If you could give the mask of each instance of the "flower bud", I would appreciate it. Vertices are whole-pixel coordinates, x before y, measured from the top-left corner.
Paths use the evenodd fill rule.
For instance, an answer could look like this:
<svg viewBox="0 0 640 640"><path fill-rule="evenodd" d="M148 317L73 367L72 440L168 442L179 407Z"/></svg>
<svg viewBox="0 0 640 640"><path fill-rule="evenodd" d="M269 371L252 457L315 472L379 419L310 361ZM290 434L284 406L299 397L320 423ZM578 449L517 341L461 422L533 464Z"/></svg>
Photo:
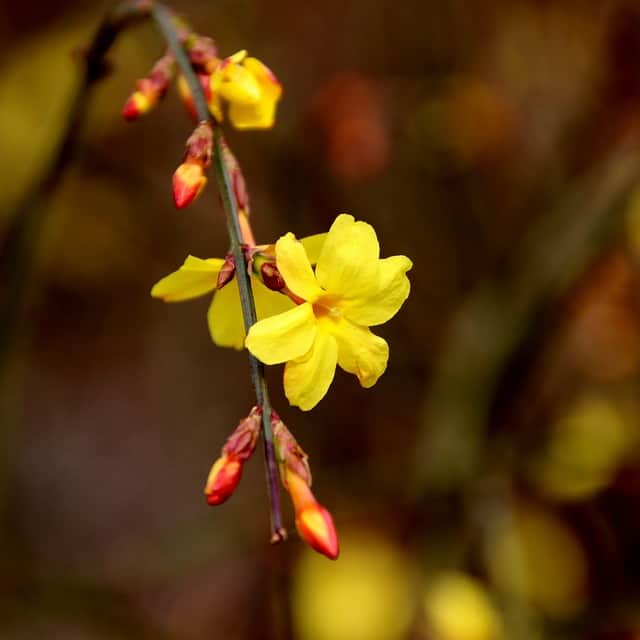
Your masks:
<svg viewBox="0 0 640 640"><path fill-rule="evenodd" d="M260 268L262 281L266 287L274 291L280 291L285 288L286 284L275 263L271 262L264 262Z"/></svg>
<svg viewBox="0 0 640 640"><path fill-rule="evenodd" d="M227 500L232 494L240 481L242 472L242 462L236 458L223 454L213 465L208 476L204 491L209 505L214 506L221 504Z"/></svg>
<svg viewBox="0 0 640 640"><path fill-rule="evenodd" d="M293 502L296 515L296 526L301 537L315 550L331 559L335 560L339 554L339 544L337 534L332 517L328 510L318 503L305 480L288 469L285 474L286 480L286 487L290 494Z"/></svg>
<svg viewBox="0 0 640 640"><path fill-rule="evenodd" d="M216 285L216 289L221 289L230 282L233 278L235 274L235 262L232 254L228 254L222 267L219 272Z"/></svg>
<svg viewBox="0 0 640 640"><path fill-rule="evenodd" d="M237 427L227 440L222 450L221 457L216 460L209 473L204 491L209 505L215 506L223 503L231 496L241 479L243 464L251 455L255 449L261 425L262 409L255 405L247 418L240 421Z"/></svg>
<svg viewBox="0 0 640 640"><path fill-rule="evenodd" d="M197 197L204 187L207 181L202 164L195 162L189 161L181 164L175 172L173 176L173 195L175 206L179 209L185 208Z"/></svg>
<svg viewBox="0 0 640 640"><path fill-rule="evenodd" d="M172 53L168 53L159 59L146 77L137 81L136 85L136 89L126 101L122 111L122 115L126 120L131 121L136 119L145 114L153 108L166 93L169 87L174 72L175 62Z"/></svg>
<svg viewBox="0 0 640 640"><path fill-rule="evenodd" d="M316 551L324 555L332 560L336 560L339 554L339 543L332 517L328 510L316 503L297 513L296 520L296 526L299 533L304 540Z"/></svg>
<svg viewBox="0 0 640 640"><path fill-rule="evenodd" d="M132 121L147 113L151 109L154 104L150 97L138 90L131 94L125 103L122 110L122 114L125 120Z"/></svg>
<svg viewBox="0 0 640 640"><path fill-rule="evenodd" d="M275 411L271 411L271 424L273 432L276 452L280 465L281 479L284 486L291 492L288 485L288 476L293 473L298 477L302 479L305 484L310 487L312 483L312 478L310 468L308 462L308 456L302 449L286 426ZM296 493L301 495L302 488L298 488Z"/></svg>
<svg viewBox="0 0 640 640"><path fill-rule="evenodd" d="M211 73L220 64L220 60L217 56L217 48L213 39L203 36L193 34L185 44L188 51L190 61L194 68L200 72Z"/></svg>

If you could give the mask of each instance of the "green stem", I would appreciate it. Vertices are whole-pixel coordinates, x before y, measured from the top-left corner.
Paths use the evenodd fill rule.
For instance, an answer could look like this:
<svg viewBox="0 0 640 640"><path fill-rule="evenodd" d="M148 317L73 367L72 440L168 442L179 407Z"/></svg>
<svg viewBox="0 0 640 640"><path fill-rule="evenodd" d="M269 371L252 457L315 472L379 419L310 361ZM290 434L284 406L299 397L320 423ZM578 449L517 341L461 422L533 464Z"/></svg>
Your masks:
<svg viewBox="0 0 640 640"><path fill-rule="evenodd" d="M224 158L224 137L219 125L210 114L205 96L175 27L173 16L169 10L161 4L155 2L151 9L151 15L161 32L169 48L175 57L176 63L189 86L198 120L211 123L214 132L213 165L226 217L231 250L236 266L236 276L239 288L244 323L246 332L257 320L250 278L246 265L246 261L242 248L242 235L237 206L230 176ZM270 418L271 407L262 364L249 352L249 362L258 405L263 408L262 426L267 484L269 496L271 528L271 542L278 542L286 538L286 532L282 524L278 472Z"/></svg>

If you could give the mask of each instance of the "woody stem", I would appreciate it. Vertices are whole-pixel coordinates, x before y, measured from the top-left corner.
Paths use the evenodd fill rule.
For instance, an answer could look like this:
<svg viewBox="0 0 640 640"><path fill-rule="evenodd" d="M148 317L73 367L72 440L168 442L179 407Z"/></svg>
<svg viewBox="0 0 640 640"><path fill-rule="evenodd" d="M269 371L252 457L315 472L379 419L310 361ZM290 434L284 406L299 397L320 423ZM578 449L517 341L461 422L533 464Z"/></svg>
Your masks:
<svg viewBox="0 0 640 640"><path fill-rule="evenodd" d="M238 209L229 172L224 159L225 142L221 128L211 115L203 91L181 42L170 11L163 4L153 3L151 10L151 16L161 32L169 48L175 57L176 63L190 88L198 120L210 122L214 132L213 154L213 166L226 217L231 250L236 266L236 276L239 288L243 318L246 332L257 321L255 305L250 278L245 257L242 250L243 232ZM282 524L278 475L273 436L270 419L271 407L262 363L249 353L249 359L252 381L255 388L257 403L263 409L262 426L267 484L269 496L271 527L271 542L277 542L286 538L286 532Z"/></svg>

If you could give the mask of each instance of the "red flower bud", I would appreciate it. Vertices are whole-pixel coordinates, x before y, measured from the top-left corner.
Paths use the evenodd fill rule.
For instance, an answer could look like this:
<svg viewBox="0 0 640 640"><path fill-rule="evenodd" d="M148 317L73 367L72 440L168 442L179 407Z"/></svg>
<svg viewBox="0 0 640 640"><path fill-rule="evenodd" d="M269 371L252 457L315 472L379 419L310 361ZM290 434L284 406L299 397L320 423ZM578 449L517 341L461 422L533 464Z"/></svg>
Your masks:
<svg viewBox="0 0 640 640"><path fill-rule="evenodd" d="M296 526L301 537L315 550L331 559L335 560L339 554L339 543L332 517L328 510L319 504L304 479L292 471L285 471L286 487L291 496L296 514Z"/></svg>
<svg viewBox="0 0 640 640"><path fill-rule="evenodd" d="M175 206L180 209L188 206L199 194L205 185L207 181L202 165L197 162L185 162L178 167L173 176L173 195Z"/></svg>
<svg viewBox="0 0 640 640"><path fill-rule="evenodd" d="M140 91L136 91L130 95L130 96L125 103L122 110L123 117L128 121L132 121L147 113L152 108L153 104L152 100Z"/></svg>
<svg viewBox="0 0 640 640"><path fill-rule="evenodd" d="M213 506L221 504L227 500L232 494L240 481L242 472L242 463L239 459L223 454L214 464L210 470L204 491L208 504Z"/></svg>
<svg viewBox="0 0 640 640"><path fill-rule="evenodd" d="M339 543L332 517L328 510L317 503L313 503L296 514L296 526L301 537L316 551L333 560L337 559L339 552Z"/></svg>

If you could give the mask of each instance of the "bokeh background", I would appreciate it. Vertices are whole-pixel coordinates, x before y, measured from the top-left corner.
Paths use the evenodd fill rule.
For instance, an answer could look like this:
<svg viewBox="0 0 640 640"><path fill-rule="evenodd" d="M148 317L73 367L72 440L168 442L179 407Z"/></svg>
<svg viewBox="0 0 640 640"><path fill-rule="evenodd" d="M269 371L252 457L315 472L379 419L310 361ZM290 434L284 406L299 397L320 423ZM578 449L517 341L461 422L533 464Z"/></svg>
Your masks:
<svg viewBox="0 0 640 640"><path fill-rule="evenodd" d="M328 396L309 414L288 406L281 392L281 368L268 372L274 404L311 458L315 494L334 513L343 553L335 564L309 551L295 533L285 494L290 541L275 548L268 545L268 515L261 456L254 456L234 497L216 510L206 507L201 487L225 437L254 403L245 355L212 346L204 323L208 299L168 306L149 297L151 284L181 264L187 253L209 258L227 251L224 223L212 185L187 212L173 209L169 183L192 127L173 90L154 113L132 126L118 115L126 96L162 52L162 42L149 24L125 32L111 53L112 73L94 88L78 154L57 185L41 197L20 257L11 248L16 216L55 151L79 75L77 59L109 4L79 0L4 2L0 3L0 328L0 637L4 640L75 639L528 640L549 639L632 640L640 637L640 10L636 2L617 0L366 1L181 0L174 5L200 32L214 37L224 55L246 47L274 69L286 88L274 131L228 134L250 187L255 234L265 243L292 229L299 237L325 230L343 210L375 225L384 255L405 254L413 258L412 295L396 318L379 330L392 346L389 368L374 389L362 390L353 377L339 372Z"/></svg>

